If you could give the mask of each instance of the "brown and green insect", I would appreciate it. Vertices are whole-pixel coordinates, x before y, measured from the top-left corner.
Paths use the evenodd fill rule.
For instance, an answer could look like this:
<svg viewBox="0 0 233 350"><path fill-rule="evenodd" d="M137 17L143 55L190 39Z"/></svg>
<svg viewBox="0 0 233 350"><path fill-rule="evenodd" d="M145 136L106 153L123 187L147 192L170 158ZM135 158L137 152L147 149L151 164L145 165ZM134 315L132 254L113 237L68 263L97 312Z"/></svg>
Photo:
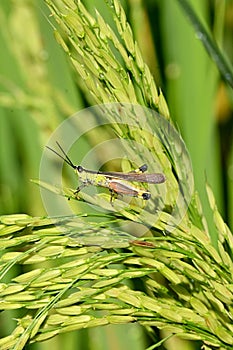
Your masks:
<svg viewBox="0 0 233 350"><path fill-rule="evenodd" d="M113 199L114 195L120 194L139 198L146 200L150 199L152 193L142 188L131 182L154 184L159 184L165 182L165 178L164 174L160 173L153 173L145 174L148 168L146 164L142 165L137 169L128 173L114 172L104 172L98 171L88 170L79 165L74 165L71 160L58 142L56 142L62 154L47 146L48 149L50 150L66 162L67 164L73 168L75 172L78 176L80 182L79 186L74 193L76 194L85 187L90 185L108 188L111 194L111 204Z"/></svg>

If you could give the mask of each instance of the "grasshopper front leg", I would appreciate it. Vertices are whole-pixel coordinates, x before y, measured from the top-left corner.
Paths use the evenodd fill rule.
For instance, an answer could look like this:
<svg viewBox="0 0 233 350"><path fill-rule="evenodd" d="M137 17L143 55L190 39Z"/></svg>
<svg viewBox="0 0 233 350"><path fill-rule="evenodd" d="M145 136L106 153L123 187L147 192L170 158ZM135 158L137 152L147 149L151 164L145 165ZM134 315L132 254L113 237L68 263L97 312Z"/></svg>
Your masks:
<svg viewBox="0 0 233 350"><path fill-rule="evenodd" d="M78 188L74 191L74 195L77 195L83 188L87 186L87 184L83 183L81 185L77 187Z"/></svg>

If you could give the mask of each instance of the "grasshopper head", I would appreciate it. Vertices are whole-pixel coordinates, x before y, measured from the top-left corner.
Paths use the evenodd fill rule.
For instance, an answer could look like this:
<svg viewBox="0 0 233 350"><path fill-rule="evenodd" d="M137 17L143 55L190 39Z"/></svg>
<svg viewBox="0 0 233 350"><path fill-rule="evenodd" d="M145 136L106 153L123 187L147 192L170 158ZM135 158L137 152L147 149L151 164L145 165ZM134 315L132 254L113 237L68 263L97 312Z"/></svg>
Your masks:
<svg viewBox="0 0 233 350"><path fill-rule="evenodd" d="M84 172L82 171L84 170L82 166L78 165L80 166L76 166L76 169L78 173Z"/></svg>

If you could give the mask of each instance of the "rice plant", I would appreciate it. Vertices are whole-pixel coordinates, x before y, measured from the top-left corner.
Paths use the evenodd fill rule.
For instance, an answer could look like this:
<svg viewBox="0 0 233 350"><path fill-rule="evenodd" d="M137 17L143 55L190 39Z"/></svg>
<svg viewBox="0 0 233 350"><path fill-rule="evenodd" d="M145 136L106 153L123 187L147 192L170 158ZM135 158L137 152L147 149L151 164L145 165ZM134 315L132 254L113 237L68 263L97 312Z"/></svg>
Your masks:
<svg viewBox="0 0 233 350"><path fill-rule="evenodd" d="M162 171L167 181L161 186L141 187L151 193L151 200L144 201L137 197L127 200L119 196L111 203L108 191L93 194L83 191L76 193L74 185L57 186L55 182L49 183L31 173L33 192L36 183L47 191L57 195L72 207L71 215L41 216L37 195L21 186L19 190L27 193L21 206L10 202L11 196L7 186L2 188L6 203L2 202L5 212L27 212L31 214L2 215L0 219L1 249L1 309L5 311L4 321L12 330L0 339L0 349L22 349L29 344L37 344L50 339L63 339L68 332L102 328L99 326L135 324L142 326L147 337L141 347L177 346L177 339L190 340L179 347L203 345L207 349L231 349L233 344L232 321L232 234L219 212L217 203L224 209L216 182L221 174L218 167L215 179L210 176L217 158L210 159L205 174L211 185L206 184L204 166L210 145L212 124L203 117L208 114L209 119L218 77L216 68L220 64L219 70L230 85L232 80L231 68L213 43L210 35L206 36L202 25L197 28L218 58L212 66L199 41L183 49L179 36L186 42L189 33L183 31L183 23L177 21L183 15L170 0L157 7L162 20L161 31L168 52L167 59L172 57L175 44L180 55L180 64L171 61L166 63L168 105L160 87L156 83L137 41L144 43L132 16L131 25L119 0L106 0L98 10L86 2L70 0L44 0L43 14L49 8L50 14L46 23L53 30L57 42L67 58L59 51L58 57L71 63L73 71L65 66L70 78L61 69L62 63L56 67L62 74L47 80L49 71L52 77L56 66L47 68L46 56L38 60L41 42L35 37L35 47L23 40L23 49L19 50L23 32L16 27L23 19L35 29L35 18L29 17L30 7L26 3L13 9L15 24L10 26L14 37L12 48L17 56L18 70L24 73L24 88L2 81L5 91L1 96L0 102L6 108L18 105L18 123L24 131L16 133L21 155L27 144L28 159L33 158L35 163L28 162L34 169L39 160L39 152L34 158L33 145L40 139L35 136L38 132L43 143L60 122L56 114L71 115L85 103L98 105L87 110L92 120L101 124L100 130L88 130L78 149L87 149L87 142L94 149L98 143L105 142L112 138L119 140L124 153L120 164L121 170L127 173L134 171L136 165L146 164L151 172ZM1 175L3 179L9 175L17 195L17 182L11 175L26 169L25 164L2 153L4 169ZM180 124L187 146L174 126L173 115L179 125L178 113L201 118L194 129L187 118ZM8 136L16 118L8 125L5 115L2 119L4 141L10 156L11 147ZM81 130L88 121L81 115L71 121ZM56 87L64 84L61 78L69 80L69 97ZM184 1L179 1L195 23L201 23ZM83 102L77 103L74 80L78 83ZM165 39L172 34L173 19L177 30L174 42ZM190 91L182 87L182 79L190 80ZM96 149L97 158L105 157L104 151ZM32 43L34 31L28 31L28 41ZM26 119L22 114L23 109L34 117ZM72 338L81 347L86 349L79 338ZM153 31L152 27L147 34L149 44ZM96 347L91 338L92 332L89 336L90 347ZM199 64L202 70L200 75L195 74ZM71 132L64 142L75 137ZM183 97L178 105L176 94ZM204 70L208 61L209 67L206 75ZM17 320L10 324L12 315ZM192 89L199 92L192 96ZM212 185L218 196L213 195ZM145 10L141 3L141 15ZM134 7L129 1L132 11L133 16ZM189 152L193 163L193 174ZM181 80L175 80L180 74ZM204 147L205 155L201 151Z"/></svg>

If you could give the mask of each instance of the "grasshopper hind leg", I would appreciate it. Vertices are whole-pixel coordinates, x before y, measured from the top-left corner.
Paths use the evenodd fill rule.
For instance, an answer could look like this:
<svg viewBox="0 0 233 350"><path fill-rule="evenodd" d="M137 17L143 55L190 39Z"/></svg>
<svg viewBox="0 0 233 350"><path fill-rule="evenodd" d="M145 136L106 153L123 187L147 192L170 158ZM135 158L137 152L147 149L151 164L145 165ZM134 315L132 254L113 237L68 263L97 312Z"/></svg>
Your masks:
<svg viewBox="0 0 233 350"><path fill-rule="evenodd" d="M143 164L143 165L139 167L139 171L143 173L147 171L148 167L147 164Z"/></svg>

